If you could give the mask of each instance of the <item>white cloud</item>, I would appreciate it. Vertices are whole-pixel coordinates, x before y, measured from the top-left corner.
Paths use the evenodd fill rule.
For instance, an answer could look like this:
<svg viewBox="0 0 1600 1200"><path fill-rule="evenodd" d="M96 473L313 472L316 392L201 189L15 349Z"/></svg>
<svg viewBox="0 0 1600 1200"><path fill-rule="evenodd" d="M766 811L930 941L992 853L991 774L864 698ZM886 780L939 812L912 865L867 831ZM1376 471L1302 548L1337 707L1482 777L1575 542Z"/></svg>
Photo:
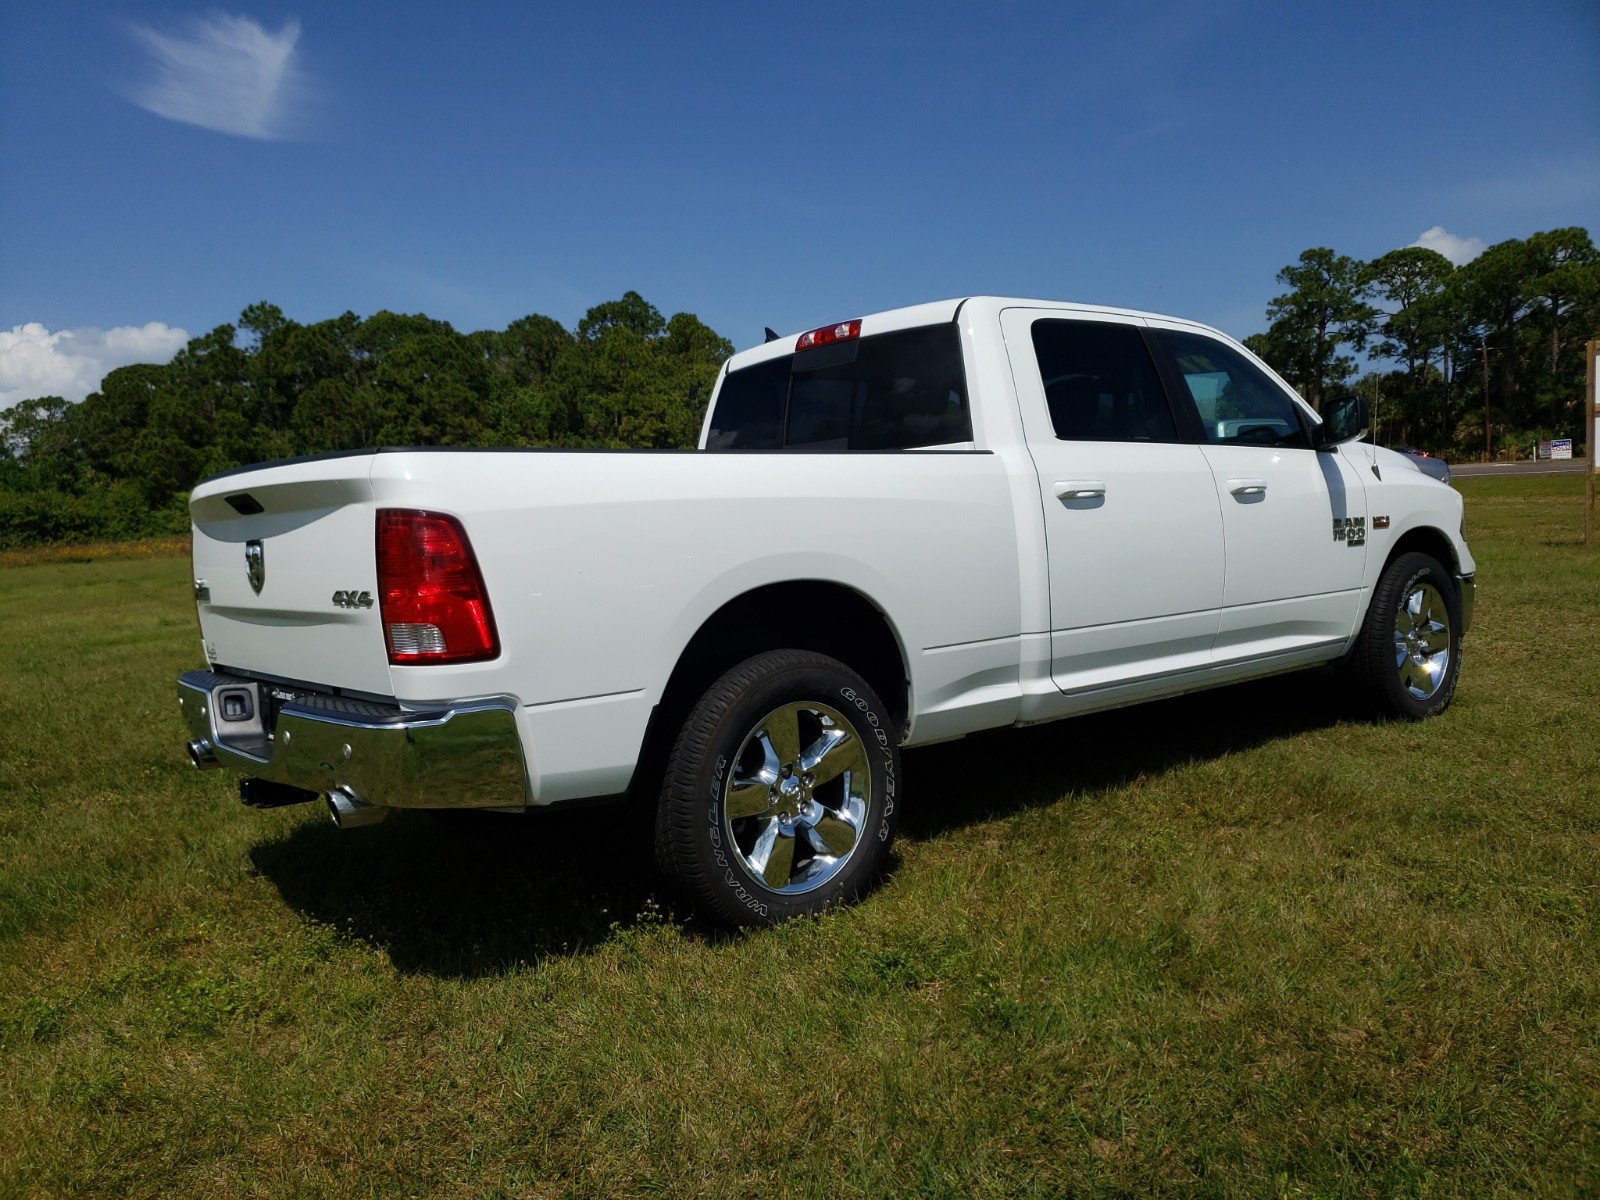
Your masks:
<svg viewBox="0 0 1600 1200"><path fill-rule="evenodd" d="M40 396L59 395L69 401L79 401L98 388L105 374L116 367L136 363L165 363L190 340L187 331L154 321L141 326L121 326L106 330L90 327L49 331L37 321L0 331L0 409Z"/></svg>
<svg viewBox="0 0 1600 1200"><path fill-rule="evenodd" d="M163 33L144 26L132 26L131 33L150 53L151 78L132 90L131 99L142 108L162 117L224 133L272 141L289 135L297 106L305 97L305 80L295 61L300 22L290 18L275 35L248 17L216 13L189 21L181 33Z"/></svg>
<svg viewBox="0 0 1600 1200"><path fill-rule="evenodd" d="M1474 237L1463 237L1449 232L1438 224L1424 231L1410 246L1434 249L1458 267L1475 258L1485 250L1485 244L1482 239Z"/></svg>

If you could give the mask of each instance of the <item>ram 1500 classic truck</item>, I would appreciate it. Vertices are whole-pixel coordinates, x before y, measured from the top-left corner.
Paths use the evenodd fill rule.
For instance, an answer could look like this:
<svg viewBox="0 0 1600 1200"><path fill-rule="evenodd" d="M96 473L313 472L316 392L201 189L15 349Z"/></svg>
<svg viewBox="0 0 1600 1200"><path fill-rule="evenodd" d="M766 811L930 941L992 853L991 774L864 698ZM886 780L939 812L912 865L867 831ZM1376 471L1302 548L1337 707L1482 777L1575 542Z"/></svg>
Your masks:
<svg viewBox="0 0 1600 1200"><path fill-rule="evenodd" d="M1356 396L1330 402L1321 417L1237 341L1189 320L1076 304L975 296L864 316L738 352L722 368L695 452L591 452L383 448L243 468L205 480L192 493L194 587L207 668L182 675L178 689L195 765L238 771L245 802L264 806L322 797L341 828L375 822L392 808L530 810L632 793L653 800L657 861L705 911L728 924L762 924L859 896L885 859L903 804L900 751L994 727L1035 723L1341 660L1388 711L1417 720L1443 711L1454 693L1475 587L1458 494L1395 453L1364 444L1365 407Z"/></svg>

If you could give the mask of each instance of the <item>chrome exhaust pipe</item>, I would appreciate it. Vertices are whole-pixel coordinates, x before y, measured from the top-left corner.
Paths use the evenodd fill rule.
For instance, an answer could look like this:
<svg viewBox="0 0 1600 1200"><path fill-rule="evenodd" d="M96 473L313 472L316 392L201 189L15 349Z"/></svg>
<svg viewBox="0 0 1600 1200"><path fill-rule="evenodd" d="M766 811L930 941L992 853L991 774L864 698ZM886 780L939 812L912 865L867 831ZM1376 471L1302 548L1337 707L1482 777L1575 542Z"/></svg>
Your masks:
<svg viewBox="0 0 1600 1200"><path fill-rule="evenodd" d="M192 764L198 770L216 769L222 765L216 755L213 746L208 740L198 739L188 741L186 748Z"/></svg>
<svg viewBox="0 0 1600 1200"><path fill-rule="evenodd" d="M370 804L351 788L342 786L327 792L326 801L333 824L341 830L376 824L388 815L388 807Z"/></svg>

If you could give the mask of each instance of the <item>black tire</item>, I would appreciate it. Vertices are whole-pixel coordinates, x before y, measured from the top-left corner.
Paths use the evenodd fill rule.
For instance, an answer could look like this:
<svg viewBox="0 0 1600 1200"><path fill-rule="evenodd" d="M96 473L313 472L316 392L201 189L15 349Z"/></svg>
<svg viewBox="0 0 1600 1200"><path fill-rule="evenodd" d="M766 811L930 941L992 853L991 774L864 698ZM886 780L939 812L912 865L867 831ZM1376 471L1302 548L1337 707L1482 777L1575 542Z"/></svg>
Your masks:
<svg viewBox="0 0 1600 1200"><path fill-rule="evenodd" d="M1384 713L1415 721L1441 714L1453 699L1460 671L1461 607L1457 585L1445 567L1429 555L1413 552L1400 555L1384 569L1352 654L1351 667L1363 697ZM1408 642L1403 626L1412 622L1401 617L1401 609L1411 597L1419 596L1433 609L1432 597L1436 597L1448 625L1441 638L1437 629ZM1430 673L1429 664L1436 664L1438 669Z"/></svg>
<svg viewBox="0 0 1600 1200"><path fill-rule="evenodd" d="M900 734L881 699L861 676L833 658L807 651L777 649L745 660L718 678L694 706L677 737L666 766L657 815L656 854L660 870L682 887L699 910L719 923L736 927L763 926L856 900L871 886L888 856L897 822ZM793 763L779 763L776 749L798 746ZM762 862L773 880L789 879L781 891L757 869ZM734 816L735 809L764 805L769 808ZM790 713L794 715L793 736L784 733Z"/></svg>

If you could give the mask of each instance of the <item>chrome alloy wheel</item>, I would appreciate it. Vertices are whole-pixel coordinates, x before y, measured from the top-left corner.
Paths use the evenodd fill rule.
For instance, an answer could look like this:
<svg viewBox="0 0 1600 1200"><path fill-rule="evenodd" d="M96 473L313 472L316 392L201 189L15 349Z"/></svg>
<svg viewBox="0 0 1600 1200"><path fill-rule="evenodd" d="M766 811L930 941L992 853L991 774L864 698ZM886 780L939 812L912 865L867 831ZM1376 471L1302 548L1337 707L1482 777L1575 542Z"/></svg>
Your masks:
<svg viewBox="0 0 1600 1200"><path fill-rule="evenodd" d="M821 703L807 701L785 705L764 716L744 738L723 790L723 825L726 838L749 873L767 889L782 894L799 894L821 886L840 872L858 847L872 802L871 772L864 743L854 725L841 712Z"/></svg>
<svg viewBox="0 0 1600 1200"><path fill-rule="evenodd" d="M1401 683L1412 697L1422 701L1431 698L1443 684L1449 672L1451 649L1451 634L1449 612L1443 597L1432 584L1420 583L1408 592L1397 610L1394 631L1395 663Z"/></svg>

